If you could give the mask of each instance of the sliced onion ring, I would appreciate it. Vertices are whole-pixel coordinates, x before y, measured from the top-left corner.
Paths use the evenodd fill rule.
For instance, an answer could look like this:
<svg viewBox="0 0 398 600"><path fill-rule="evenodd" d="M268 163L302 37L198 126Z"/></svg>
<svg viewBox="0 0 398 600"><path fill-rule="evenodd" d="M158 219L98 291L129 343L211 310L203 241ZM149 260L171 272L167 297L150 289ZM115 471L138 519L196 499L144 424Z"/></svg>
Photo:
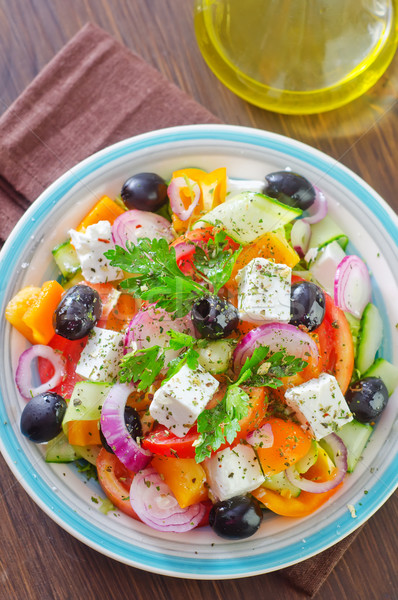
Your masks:
<svg viewBox="0 0 398 600"><path fill-rule="evenodd" d="M199 202L201 192L199 184L189 178L177 177L171 180L167 190L167 193L170 200L170 205L173 212L177 215L180 220L185 221L191 216L195 208ZM189 187L192 191L194 196L191 203L187 209L185 207L181 197L181 190Z"/></svg>
<svg viewBox="0 0 398 600"><path fill-rule="evenodd" d="M324 194L320 189L313 185L315 192L315 199L313 203L309 209L305 211L305 215L301 220L309 224L314 224L318 222L323 219L326 215L328 211L327 199Z"/></svg>
<svg viewBox="0 0 398 600"><path fill-rule="evenodd" d="M49 346L36 344L26 350L20 355L15 376L16 385L22 397L28 400L33 397L53 389L62 381L65 376L65 359L61 354ZM54 368L54 374L48 381L38 386L33 386L31 369L33 360L40 357L48 360Z"/></svg>
<svg viewBox="0 0 398 600"><path fill-rule="evenodd" d="M163 217L154 213L133 209L123 213L117 217L112 226L112 235L114 243L126 249L126 242L129 241L136 245L138 238L147 238L151 239L160 238L164 238L170 243L174 238L169 221Z"/></svg>
<svg viewBox="0 0 398 600"><path fill-rule="evenodd" d="M255 448L259 447L264 448L269 448L273 446L274 442L274 436L271 425L268 422L258 429L252 431L246 436L246 440L249 444Z"/></svg>
<svg viewBox="0 0 398 600"><path fill-rule="evenodd" d="M251 356L255 348L259 346L269 346L271 352L275 352L285 348L288 355L293 355L304 360L310 355L316 360L319 356L318 348L311 336L291 324L279 323L269 323L253 329L244 336L237 346L234 353L234 368L235 372L239 372L247 358Z"/></svg>
<svg viewBox="0 0 398 600"><path fill-rule="evenodd" d="M334 280L334 301L336 305L344 311L348 312L360 319L364 309L371 299L371 283L368 270L364 262L357 255L348 255L343 258L337 267Z"/></svg>
<svg viewBox="0 0 398 600"><path fill-rule="evenodd" d="M290 467L286 470L286 475L290 483L291 483L302 490L312 493L323 493L335 488L342 482L347 472L347 449L341 438L336 433L332 433L327 436L324 439L333 452L333 461L335 464L337 471L336 476L331 480L324 482L320 482L312 481L300 476L294 465Z"/></svg>
<svg viewBox="0 0 398 600"><path fill-rule="evenodd" d="M133 509L141 520L151 527L157 530L167 532L186 532L196 527L201 521L205 513L205 506L201 503L194 504L185 508L181 508L170 489L153 467L149 467L144 470L137 473L132 482L130 490L130 501Z"/></svg>
<svg viewBox="0 0 398 600"><path fill-rule="evenodd" d="M303 219L299 219L294 222L291 231L291 242L294 249L298 254L302 259L306 253L308 249L311 235L311 229L309 224Z"/></svg>
<svg viewBox="0 0 398 600"><path fill-rule="evenodd" d="M127 399L134 388L126 384L115 384L110 390L103 404L101 415L101 430L107 442L121 462L130 470L136 473L147 466L151 459L152 453L140 447L137 443L131 436L128 431L125 423L124 412Z"/></svg>
<svg viewBox="0 0 398 600"><path fill-rule="evenodd" d="M170 338L166 332L173 330L182 333L188 334L195 337L195 332L193 324L189 314L187 316L179 318L173 318L171 314L152 303L138 312L129 323L124 340L125 352L130 352L133 348L142 349L157 345L161 347L167 347L169 343ZM165 366L169 361L178 356L179 351L173 350L165 350Z"/></svg>

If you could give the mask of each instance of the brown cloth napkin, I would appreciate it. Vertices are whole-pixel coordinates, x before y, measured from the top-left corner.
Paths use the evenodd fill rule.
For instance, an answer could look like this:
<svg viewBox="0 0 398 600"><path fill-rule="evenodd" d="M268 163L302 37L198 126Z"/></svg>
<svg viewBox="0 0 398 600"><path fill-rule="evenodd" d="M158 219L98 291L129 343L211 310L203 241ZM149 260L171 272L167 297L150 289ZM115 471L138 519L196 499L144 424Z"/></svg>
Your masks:
<svg viewBox="0 0 398 600"><path fill-rule="evenodd" d="M220 123L218 119L164 78L161 74L96 26L88 23L43 70L0 119L0 243L4 242L12 228L32 201L55 179L78 162L93 153L113 143L137 134L170 126L201 123ZM315 557L280 572L295 586L311 596L319 589L356 534L354 534L335 546Z"/></svg>

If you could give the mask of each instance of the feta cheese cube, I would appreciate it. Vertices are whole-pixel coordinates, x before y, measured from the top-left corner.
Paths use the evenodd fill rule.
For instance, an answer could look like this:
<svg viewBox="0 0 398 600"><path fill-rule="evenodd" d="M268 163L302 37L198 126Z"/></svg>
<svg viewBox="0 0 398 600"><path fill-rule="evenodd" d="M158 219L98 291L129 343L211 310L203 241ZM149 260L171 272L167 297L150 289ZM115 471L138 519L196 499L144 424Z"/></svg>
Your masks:
<svg viewBox="0 0 398 600"><path fill-rule="evenodd" d="M233 448L229 447L216 453L216 454L204 461L203 466L206 472L208 482L212 495L218 500L226 500L237 495L245 494L255 489L266 480L255 452L250 445L239 444Z"/></svg>
<svg viewBox="0 0 398 600"><path fill-rule="evenodd" d="M189 430L195 422L198 416L205 408L210 399L212 398L219 386L219 382L199 365L198 369L192 370L185 364L171 379L158 389L155 393L149 409L151 416L170 430L178 437L183 437Z"/></svg>
<svg viewBox="0 0 398 600"><path fill-rule="evenodd" d="M317 441L330 433L335 432L354 418L350 411L343 394L335 377L324 372L319 378L312 379L298 386L288 389L285 393L285 398L287 403L295 412L303 428L309 429Z"/></svg>
<svg viewBox="0 0 398 600"><path fill-rule="evenodd" d="M119 363L123 355L123 334L115 331L94 327L84 348L76 368L76 373L94 382L112 382L115 378L119 369Z"/></svg>
<svg viewBox="0 0 398 600"><path fill-rule="evenodd" d="M102 283L119 279L123 277L122 270L111 266L109 260L103 255L106 251L114 248L115 246L112 238L111 225L108 221L101 221L93 225L88 226L85 232L79 232L72 229L69 232L72 243L76 251L82 270L82 274L86 281L93 283Z"/></svg>
<svg viewBox="0 0 398 600"><path fill-rule="evenodd" d="M333 241L325 246L322 250L318 251L311 262L311 249L306 255L307 262L310 260L309 269L313 276L319 284L327 293L333 297L334 293L334 281L337 268L340 263L346 255L345 253L337 241Z"/></svg>
<svg viewBox="0 0 398 600"><path fill-rule="evenodd" d="M238 293L238 309L242 319L260 324L266 321L290 322L291 314L290 302L291 282L291 268L283 264L279 264L265 258L256 258L238 272L237 279L239 284Z"/></svg>

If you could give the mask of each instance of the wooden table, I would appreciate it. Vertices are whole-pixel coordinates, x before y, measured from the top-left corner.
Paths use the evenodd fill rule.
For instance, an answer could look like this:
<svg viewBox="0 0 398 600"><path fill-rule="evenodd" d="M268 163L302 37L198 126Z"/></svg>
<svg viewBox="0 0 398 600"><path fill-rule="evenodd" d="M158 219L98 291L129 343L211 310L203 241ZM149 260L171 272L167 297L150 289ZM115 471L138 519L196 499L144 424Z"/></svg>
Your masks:
<svg viewBox="0 0 398 600"><path fill-rule="evenodd" d="M300 117L273 114L251 106L232 94L213 76L200 55L193 32L192 15L193 2L188 0L14 0L0 0L0 112L4 111L62 46L88 21L95 22L156 67L168 78L227 123L255 127L283 134L310 144L339 160L357 173L398 210L397 127L398 55L380 82L363 97L344 108L320 115ZM246 579L226 581L190 581L150 574L115 562L86 547L55 524L39 509L16 482L1 458L0 535L0 598L33 600L118 598L192 600L223 598L233 600L261 598L288 599L303 598L303 594L292 590L276 573ZM392 600L398 596L398 503L396 495L388 501L370 521L346 553L317 596L324 599Z"/></svg>

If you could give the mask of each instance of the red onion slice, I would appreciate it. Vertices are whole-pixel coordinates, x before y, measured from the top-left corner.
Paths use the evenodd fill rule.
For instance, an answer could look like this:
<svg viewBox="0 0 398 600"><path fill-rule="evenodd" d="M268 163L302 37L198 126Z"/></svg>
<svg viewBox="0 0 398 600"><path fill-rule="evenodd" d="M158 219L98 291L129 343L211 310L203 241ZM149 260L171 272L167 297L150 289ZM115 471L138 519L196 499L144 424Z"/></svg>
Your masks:
<svg viewBox="0 0 398 600"><path fill-rule="evenodd" d="M255 348L259 346L269 346L272 353L280 350L285 349L288 355L293 355L304 360L308 360L309 354L316 359L319 355L318 348L314 340L309 335L298 328L290 324L280 323L268 323L253 329L244 336L237 346L234 353L234 371L239 372L247 358L251 356Z"/></svg>
<svg viewBox="0 0 398 600"><path fill-rule="evenodd" d="M115 244L126 248L126 242L129 241L136 245L138 238L147 238L151 239L160 238L164 238L170 243L174 238L169 221L163 217L154 213L132 209L118 216L112 226L112 236Z"/></svg>
<svg viewBox="0 0 398 600"><path fill-rule="evenodd" d="M365 264L358 256L352 255L348 255L343 258L337 267L334 280L334 301L336 305L344 311L348 312L360 319L364 309L371 299L371 283L369 273Z"/></svg>
<svg viewBox="0 0 398 600"><path fill-rule="evenodd" d="M61 354L49 346L37 344L27 349L20 355L15 376L16 385L22 397L27 400L40 394L51 390L61 383L65 376L65 359ZM32 382L32 361L39 357L48 360L54 368L54 373L48 381L38 386L34 386Z"/></svg>
<svg viewBox="0 0 398 600"><path fill-rule="evenodd" d="M341 438L333 432L324 438L333 453L333 461L336 467L337 471L335 479L324 482L320 482L312 481L300 476L294 465L290 467L286 470L286 476L291 483L302 490L312 493L323 493L335 488L342 482L347 472L347 449Z"/></svg>
<svg viewBox="0 0 398 600"><path fill-rule="evenodd" d="M167 190L167 193L170 200L170 205L173 212L177 215L180 220L185 221L191 216L195 208L199 202L201 192L200 187L196 182L188 178L180 177L176 177L171 180ZM181 191L184 189L188 189L192 191L193 195L192 201L188 208L185 207L181 197Z"/></svg>
<svg viewBox="0 0 398 600"><path fill-rule="evenodd" d="M294 249L299 255L302 259L306 253L308 249L311 236L311 229L309 224L303 219L300 219L295 221L292 227L291 232L291 243Z"/></svg>
<svg viewBox="0 0 398 600"><path fill-rule="evenodd" d="M246 440L249 444L255 448L259 447L264 448L269 448L273 446L274 442L274 437L271 425L268 422L258 429L251 432L246 436Z"/></svg>
<svg viewBox="0 0 398 600"><path fill-rule="evenodd" d="M129 323L124 340L125 352L128 352L135 348L140 349L147 348L158 344L161 348L169 346L170 337L166 333L171 330L190 335L195 337L195 330L190 315L179 318L173 318L171 314L153 304L152 304L139 311ZM165 365L178 356L179 351L173 350L166 350L165 357Z"/></svg>
<svg viewBox="0 0 398 600"><path fill-rule="evenodd" d="M121 462L125 465L126 468L136 473L147 466L151 459L152 453L140 447L137 443L131 436L128 431L125 423L124 412L127 399L133 388L126 384L115 384L111 389L104 402L101 412L101 430L107 442Z"/></svg>
<svg viewBox="0 0 398 600"><path fill-rule="evenodd" d="M314 202L309 209L305 211L305 215L301 220L309 224L313 224L318 222L323 219L326 215L328 211L327 199L324 194L320 189L313 185L315 192L315 198Z"/></svg>
<svg viewBox="0 0 398 600"><path fill-rule="evenodd" d="M198 503L182 509L170 489L153 467L149 467L140 472L134 477L130 490L130 501L133 509L141 520L154 529L165 532L186 532L196 527L201 522L206 510L204 504Z"/></svg>

